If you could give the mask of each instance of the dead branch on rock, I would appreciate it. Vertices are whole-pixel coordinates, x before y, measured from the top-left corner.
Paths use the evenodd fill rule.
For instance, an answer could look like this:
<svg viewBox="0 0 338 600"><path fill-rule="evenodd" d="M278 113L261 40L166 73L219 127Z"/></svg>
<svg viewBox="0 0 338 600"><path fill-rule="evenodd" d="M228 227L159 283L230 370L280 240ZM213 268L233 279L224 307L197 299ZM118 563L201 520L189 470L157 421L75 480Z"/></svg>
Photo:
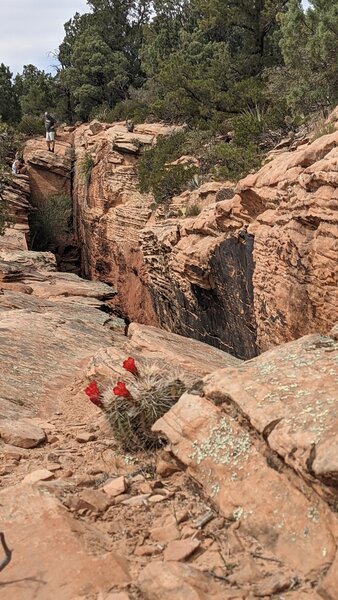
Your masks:
<svg viewBox="0 0 338 600"><path fill-rule="evenodd" d="M12 556L12 550L9 549L6 542L4 533L0 531L0 542L5 554L4 560L0 561L0 572L10 563Z"/></svg>

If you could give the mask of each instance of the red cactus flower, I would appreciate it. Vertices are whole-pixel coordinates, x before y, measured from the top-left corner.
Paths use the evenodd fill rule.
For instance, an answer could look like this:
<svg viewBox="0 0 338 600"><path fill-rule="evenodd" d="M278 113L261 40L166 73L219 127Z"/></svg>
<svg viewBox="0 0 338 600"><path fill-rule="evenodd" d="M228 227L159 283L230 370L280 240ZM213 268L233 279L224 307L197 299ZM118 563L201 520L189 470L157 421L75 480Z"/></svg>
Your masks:
<svg viewBox="0 0 338 600"><path fill-rule="evenodd" d="M114 395L123 397L127 398L132 396L131 395L124 382L118 382L116 386L116 387L113 388L113 391Z"/></svg>
<svg viewBox="0 0 338 600"><path fill-rule="evenodd" d="M134 358L130 357L124 361L123 364L123 368L134 375L134 376L138 376L139 374L138 370L136 366Z"/></svg>
<svg viewBox="0 0 338 600"><path fill-rule="evenodd" d="M84 391L85 391L85 393L93 404L99 407L103 407L102 402L100 398L100 392L97 385L96 381L92 381L87 387Z"/></svg>

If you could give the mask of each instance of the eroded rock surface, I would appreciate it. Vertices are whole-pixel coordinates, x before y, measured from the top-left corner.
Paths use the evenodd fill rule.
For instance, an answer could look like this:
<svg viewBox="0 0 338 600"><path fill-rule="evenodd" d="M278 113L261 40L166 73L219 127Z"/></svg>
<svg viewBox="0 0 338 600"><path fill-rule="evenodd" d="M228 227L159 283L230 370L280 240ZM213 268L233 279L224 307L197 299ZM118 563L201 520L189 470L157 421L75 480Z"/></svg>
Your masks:
<svg viewBox="0 0 338 600"><path fill-rule="evenodd" d="M170 133L170 128L153 125L151 131L140 125L130 135L122 123L99 127L81 126L75 133L76 169L75 201L77 229L80 242L84 246L83 265L86 274L93 278L112 283L119 293L114 306L132 320L154 325L160 324L171 331L206 342L244 359L250 358L273 346L315 331L326 333L333 324L338 306L337 257L337 150L338 132L320 138L314 142L295 147L293 151L282 151L256 174L248 176L235 187L231 182L209 182L192 192L184 192L179 198L173 198L167 210L163 208L154 211L153 199L137 190L136 163L142 148L153 144L157 136ZM79 165L86 152L91 155L94 163L89 182L81 181ZM196 217L184 217L187 207L197 205L202 212Z"/></svg>
<svg viewBox="0 0 338 600"><path fill-rule="evenodd" d="M157 125L141 126L128 136L122 124L109 126L95 122L64 134L64 144L77 137L78 160L88 151L93 152L94 166L90 184L76 178L77 196L83 200L76 214L81 240L87 243L86 269L97 279L100 244L107 244L106 255L115 257L102 280L116 283L120 296L116 300L112 286L57 272L53 255L27 251L24 232L12 229L0 243L0 318L2 383L0 397L0 518L13 559L1 574L0 598L19 600L133 600L182 599L248 600L278 597L288 600L336 600L337 578L337 395L337 327L328 335L309 335L244 362L219 349L227 348L240 357L253 356L265 342L264 333L278 341L284 330L270 328L257 320L255 286L267 293L267 307L272 307L268 286L259 288L262 274L255 263L256 242L264 219L272 218L269 227L281 228L275 196L281 167L265 166L260 175L267 184L253 178L241 183L236 196L230 183L207 185L172 201L173 208L200 201L203 210L197 218L162 220L150 213L150 199L135 193L135 163L141 144L151 145L156 136L171 131ZM177 366L196 383L154 427L170 444L167 449L134 455L121 453L99 408L90 403L83 390L94 377L101 390L131 376L121 366L129 355L138 361L160 361L164 369ZM286 161L290 171L301 174L320 159L326 161L332 138L275 158ZM151 326L125 323L109 314L108 303L151 324L163 319L165 326L213 342L214 348ZM31 146L32 177L43 202L45 149ZM309 263L307 274L310 291L323 281ZM296 237L304 256L309 256L314 237ZM59 154L53 167L60 183L68 167ZM293 183L283 199L286 203L299 192L300 178ZM332 167L317 179L333 187ZM285 329L285 339L295 336L291 316ZM333 235L327 243L327 263L331 269ZM329 324L328 312L323 312L320 329ZM19 427L24 423L32 425L30 434ZM292 276L296 277L296 266L288 263ZM330 270L326 278L334 291ZM114 165L105 178L108 161ZM270 276L277 278L269 262Z"/></svg>
<svg viewBox="0 0 338 600"><path fill-rule="evenodd" d="M0 413L1 417L13 417L41 409L48 396L57 405L60 392L59 383L73 378L76 372L80 370L84 359L91 356L102 345L108 345L112 338L109 328L105 329L102 325L109 320L109 316L98 310L115 293L110 287L104 284L85 281L74 275L55 272L55 258L49 253L37 253L16 249L0 250L0 330L1 346L0 355L2 374Z"/></svg>
<svg viewBox="0 0 338 600"><path fill-rule="evenodd" d="M73 152L71 144L65 141L57 140L57 148L55 153L48 152L45 140L41 138L35 138L30 140L25 144L24 153L24 159L27 166L31 189L31 194L30 201L33 206L38 206L46 200L49 196L63 194L70 196L71 192L71 172Z"/></svg>
<svg viewBox="0 0 338 600"><path fill-rule="evenodd" d="M108 591L114 584L127 584L130 579L128 560L107 551L102 534L98 536L89 526L73 519L57 499L30 486L22 484L0 492L0 510L2 523L6 523L6 537L13 550L13 559L4 573L4 579L0 586L0 598L15 600L50 600L58 598L62 600L73 600L77 595L85 597L102 589ZM95 544L95 553L92 551Z"/></svg>
<svg viewBox="0 0 338 600"><path fill-rule="evenodd" d="M184 394L178 403L154 425L154 430L165 434L171 444L172 451L213 500L228 520L240 523L240 529L257 542L270 556L297 573L300 578L315 572L321 578L335 559L337 547L337 522L330 509L336 510L337 492L335 449L338 429L337 396L337 369L338 347L334 338L312 335L270 351L253 360L215 372L204 378L200 395ZM326 583L322 583L319 594L331 600L333 587L331 571Z"/></svg>

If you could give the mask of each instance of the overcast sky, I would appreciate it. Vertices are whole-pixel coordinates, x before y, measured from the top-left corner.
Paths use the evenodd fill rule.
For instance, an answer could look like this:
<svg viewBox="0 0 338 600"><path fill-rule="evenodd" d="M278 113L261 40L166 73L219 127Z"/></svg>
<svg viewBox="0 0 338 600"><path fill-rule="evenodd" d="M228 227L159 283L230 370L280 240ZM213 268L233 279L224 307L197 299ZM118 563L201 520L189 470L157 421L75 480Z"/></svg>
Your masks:
<svg viewBox="0 0 338 600"><path fill-rule="evenodd" d="M88 11L86 0L0 0L0 63L4 62L14 74L21 72L24 64L33 64L44 70L52 72L56 61L52 54L58 47L63 38L64 33L63 26L65 22L77 12L83 13ZM304 0L304 5L308 4L307 0Z"/></svg>
<svg viewBox="0 0 338 600"><path fill-rule="evenodd" d="M33 64L48 71L52 71L56 61L51 54L57 49L64 36L63 24L77 12L83 13L88 11L86 0L0 0L0 63L4 62L14 74L21 71L24 64Z"/></svg>

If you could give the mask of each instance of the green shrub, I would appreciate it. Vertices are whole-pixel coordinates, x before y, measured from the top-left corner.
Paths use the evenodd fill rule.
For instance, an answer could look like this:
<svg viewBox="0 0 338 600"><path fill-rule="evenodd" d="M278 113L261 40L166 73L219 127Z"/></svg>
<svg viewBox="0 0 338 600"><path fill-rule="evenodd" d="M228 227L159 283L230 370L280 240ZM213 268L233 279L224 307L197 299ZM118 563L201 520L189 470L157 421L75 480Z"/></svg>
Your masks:
<svg viewBox="0 0 338 600"><path fill-rule="evenodd" d="M324 124L326 123L317 127L311 139L312 142L321 137L325 135L328 135L333 133L336 131L335 127L333 123Z"/></svg>
<svg viewBox="0 0 338 600"><path fill-rule="evenodd" d="M71 231L71 223L72 209L71 198L65 195L53 195L46 200L34 211L30 214L30 225L32 237L31 245L33 250L53 250L65 240Z"/></svg>
<svg viewBox="0 0 338 600"><path fill-rule="evenodd" d="M31 115L24 115L21 120L18 126L18 129L21 133L31 137L31 136L42 135L45 133L44 120L39 117Z"/></svg>
<svg viewBox="0 0 338 600"><path fill-rule="evenodd" d="M7 185L10 185L12 178L11 174L4 165L0 163L0 235L3 235L5 229L11 221L6 203L3 197L3 193Z"/></svg>
<svg viewBox="0 0 338 600"><path fill-rule="evenodd" d="M92 170L94 166L94 161L92 156L90 152L86 152L82 158L81 159L79 163L78 171L80 179L88 184L90 183L91 175Z"/></svg>
<svg viewBox="0 0 338 600"><path fill-rule="evenodd" d="M2 198L1 193L1 181L0 184L0 236L3 235L5 229L7 224L8 218L8 216L6 206Z"/></svg>
<svg viewBox="0 0 338 600"><path fill-rule="evenodd" d="M208 153L205 159L208 165L209 170L218 178L226 180L230 179L235 181L245 176L252 170L258 169L261 165L262 155L258 148L255 144L250 143L243 147L238 146L233 143L216 144Z"/></svg>
<svg viewBox="0 0 338 600"><path fill-rule="evenodd" d="M187 207L185 213L186 217L192 217L197 216L199 215L201 211L201 207L200 206L196 204L192 204Z"/></svg>
<svg viewBox="0 0 338 600"><path fill-rule="evenodd" d="M162 203L174 196L182 192L185 188L191 184L194 177L198 172L197 166L181 165L170 165L170 163L179 158L185 151L186 133L181 131L167 137L160 137L155 147L145 151L138 163L139 188L141 192L149 192L153 193L156 203Z"/></svg>
<svg viewBox="0 0 338 600"><path fill-rule="evenodd" d="M194 176L197 172L197 168L195 166L187 167L183 165L176 165L174 166L168 167L158 174L159 175L158 179L154 182L152 192L157 203L162 203L175 196L180 194L183 190L190 186Z"/></svg>
<svg viewBox="0 0 338 600"><path fill-rule="evenodd" d="M0 165L4 165L9 158L12 159L17 151L21 152L23 141L23 136L14 129L13 127L1 122L0 123Z"/></svg>

